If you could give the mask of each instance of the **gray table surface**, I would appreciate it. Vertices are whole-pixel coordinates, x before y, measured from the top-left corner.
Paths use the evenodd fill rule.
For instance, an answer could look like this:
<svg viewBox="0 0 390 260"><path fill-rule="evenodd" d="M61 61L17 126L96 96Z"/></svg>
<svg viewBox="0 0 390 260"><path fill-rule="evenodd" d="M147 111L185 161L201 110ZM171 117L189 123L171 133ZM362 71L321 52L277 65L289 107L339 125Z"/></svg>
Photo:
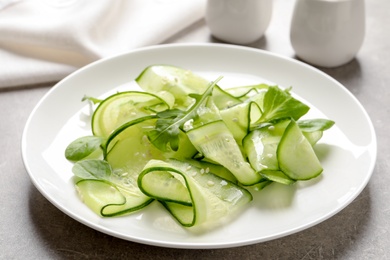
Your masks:
<svg viewBox="0 0 390 260"><path fill-rule="evenodd" d="M20 147L22 132L26 121L33 107L55 83L0 90L0 255L0 259L190 259L194 258L209 259L390 259L390 141L389 137L390 69L390 35L387 28L390 23L390 0L371 0L366 2L367 30L365 41L361 50L353 61L341 67L332 69L320 69L340 82L357 97L369 114L375 127L378 140L378 154L376 166L372 177L366 188L349 206L333 217L307 230L275 240L257 244L229 249L195 250L173 249L150 246L126 241L103 234L77 222L60 211L41 195L31 182L23 164ZM289 30L293 1L275 0L273 19L265 36L249 46L270 51L290 57L295 57L289 41ZM198 42L220 42L211 36L205 21L202 20L171 38L165 43Z"/></svg>

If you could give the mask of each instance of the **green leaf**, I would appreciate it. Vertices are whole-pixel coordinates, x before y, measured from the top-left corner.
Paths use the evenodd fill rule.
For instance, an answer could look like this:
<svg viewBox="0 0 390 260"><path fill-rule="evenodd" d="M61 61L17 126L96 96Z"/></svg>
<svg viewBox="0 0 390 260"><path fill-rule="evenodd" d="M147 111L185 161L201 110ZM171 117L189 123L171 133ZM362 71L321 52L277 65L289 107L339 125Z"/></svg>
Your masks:
<svg viewBox="0 0 390 260"><path fill-rule="evenodd" d="M156 125L155 129L147 132L147 135L150 141L154 146L163 151L167 151L169 146L173 151L177 151L179 147L179 136L180 130L185 122L195 117L197 109L203 104L207 98L211 95L215 85L222 78L220 77L215 81L210 83L210 85L202 95L190 94L190 96L194 98L195 102L187 111L183 111L178 109L163 111L157 114L158 119Z"/></svg>
<svg viewBox="0 0 390 260"><path fill-rule="evenodd" d="M258 123L264 122L271 121L283 118L291 118L297 120L302 116L308 112L310 108L306 105L298 100L292 97L288 90L283 90L276 86L270 86L266 93L264 97L263 113Z"/></svg>
<svg viewBox="0 0 390 260"><path fill-rule="evenodd" d="M301 120L297 122L301 130L306 132L323 131L324 131L332 127L335 123L334 121L326 119L308 119L306 120Z"/></svg>
<svg viewBox="0 0 390 260"><path fill-rule="evenodd" d="M169 110L158 113L157 115L159 119L157 120L155 129L148 132L147 131L147 135L150 141L159 149L166 152L168 142L172 150L177 151L179 144L179 137L181 121L180 119L186 114L183 110L175 109L173 110Z"/></svg>
<svg viewBox="0 0 390 260"><path fill-rule="evenodd" d="M86 160L80 161L74 164L72 171L74 175L83 179L89 179L108 180L111 175L112 171L111 166L106 161L102 160L93 159L91 160Z"/></svg>
<svg viewBox="0 0 390 260"><path fill-rule="evenodd" d="M65 157L69 160L74 161L78 161L83 159L90 155L95 151L100 148L100 146L104 140L104 138L95 136L85 136L77 139L70 143L67 147L65 151Z"/></svg>
<svg viewBox="0 0 390 260"><path fill-rule="evenodd" d="M82 99L82 101L84 101L88 100L92 102L93 104L97 104L103 101L101 99L93 98L95 97L84 96Z"/></svg>

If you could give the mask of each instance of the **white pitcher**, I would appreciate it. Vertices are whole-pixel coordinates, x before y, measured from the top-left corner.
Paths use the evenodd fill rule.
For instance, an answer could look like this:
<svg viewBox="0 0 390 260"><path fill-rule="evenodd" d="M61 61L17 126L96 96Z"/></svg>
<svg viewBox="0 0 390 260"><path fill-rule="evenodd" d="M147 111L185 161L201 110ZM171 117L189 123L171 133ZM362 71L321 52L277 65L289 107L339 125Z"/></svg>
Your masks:
<svg viewBox="0 0 390 260"><path fill-rule="evenodd" d="M365 31L365 7L364 0L296 0L291 25L290 37L292 46L295 51L297 56L303 60L314 65L325 67L336 67L347 63L353 59L361 47L364 39Z"/></svg>
<svg viewBox="0 0 390 260"><path fill-rule="evenodd" d="M270 22L272 14L272 0L207 0L205 20L212 34L219 39L227 42L239 44L247 44L255 41L263 36Z"/></svg>

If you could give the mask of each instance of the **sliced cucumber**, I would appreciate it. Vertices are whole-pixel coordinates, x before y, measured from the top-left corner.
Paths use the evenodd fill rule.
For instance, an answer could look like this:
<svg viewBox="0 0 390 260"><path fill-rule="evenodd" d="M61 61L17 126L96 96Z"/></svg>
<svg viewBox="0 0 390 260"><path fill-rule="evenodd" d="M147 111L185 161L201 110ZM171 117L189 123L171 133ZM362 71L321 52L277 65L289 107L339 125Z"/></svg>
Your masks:
<svg viewBox="0 0 390 260"><path fill-rule="evenodd" d="M168 104L162 99L153 94L142 92L131 91L127 92L121 92L113 95L103 100L95 110L92 119L92 131L95 136L99 136L106 137L119 126L129 121L165 110L169 108Z"/></svg>
<svg viewBox="0 0 390 260"><path fill-rule="evenodd" d="M241 103L243 102L239 99L233 96L224 90L220 87L219 86L215 86L212 94L213 100L215 104L220 110L235 106L236 105Z"/></svg>
<svg viewBox="0 0 390 260"><path fill-rule="evenodd" d="M148 161L154 158L157 159L164 159L165 157L164 153L152 145L147 138L145 133L150 127L154 125L156 119L143 119L133 120L137 123L130 124L120 132L117 133L110 141L108 145L108 152L106 156L107 162L111 165L113 173L110 179L126 198L126 203L122 206L113 206L109 208L112 215L117 211L122 211L127 209L129 211L143 207L145 204L150 203L151 198L144 194L139 188L137 182L139 174Z"/></svg>
<svg viewBox="0 0 390 260"><path fill-rule="evenodd" d="M185 133L180 130L179 137L179 149L176 151L169 150L165 152L152 145L147 137L146 133L154 126L157 119L153 117L144 117L128 123L127 125L123 126L112 134L105 145L106 155L106 159L117 172L122 171L119 174L127 173L131 175L138 174L149 160L154 159L164 159L169 158L184 159L191 158L197 151Z"/></svg>
<svg viewBox="0 0 390 260"><path fill-rule="evenodd" d="M251 122L252 124L259 120L263 112L264 106L264 98L266 93L265 89L264 91L261 91L250 97L244 102L247 102L256 103L259 109L260 113L257 117L258 118L252 118Z"/></svg>
<svg viewBox="0 0 390 260"><path fill-rule="evenodd" d="M279 145L277 149L277 157L279 162L279 166L282 171L290 178L296 180L305 180L313 178L319 175L323 170L320 162L316 155L310 142L306 139L298 125L293 119L287 127L282 137Z"/></svg>
<svg viewBox="0 0 390 260"><path fill-rule="evenodd" d="M153 200L152 198L148 197L141 193L135 195L131 192L129 193L126 189L120 188L113 184L103 180L87 179L82 179L76 183L76 185L79 195L85 204L95 213L104 217L109 217L121 215L133 212L137 210L141 209L150 204Z"/></svg>
<svg viewBox="0 0 390 260"><path fill-rule="evenodd" d="M164 155L162 151L158 149L150 143L145 133L149 126L153 126L156 119L137 122L138 123L130 125L114 137L108 143L106 159L119 176L126 173L129 175L138 175L146 163L151 159L165 159Z"/></svg>
<svg viewBox="0 0 390 260"><path fill-rule="evenodd" d="M256 184L249 187L250 188L254 191L259 191L263 189L269 185L273 183L274 182L265 178L264 178L258 183L256 183Z"/></svg>
<svg viewBox="0 0 390 260"><path fill-rule="evenodd" d="M252 185L260 181L261 177L258 173L256 173L242 155L240 148L230 131L222 120L218 120L193 129L187 132L187 134L190 140L200 153L209 159L220 164L228 169L237 179L242 185Z"/></svg>
<svg viewBox="0 0 390 260"><path fill-rule="evenodd" d="M281 171L277 170L262 170L260 173L263 177L270 181L277 182L283 184L289 185L295 183L295 180L293 180L286 175Z"/></svg>
<svg viewBox="0 0 390 260"><path fill-rule="evenodd" d="M124 124L117 128L107 137L106 142L102 144L103 153L105 158L106 158L111 149L115 146L118 141L123 140L131 136L131 132L127 132L127 130L132 129L133 126L136 126L136 131L140 131L139 126L143 125L143 130L149 129L154 126L155 123L157 119L157 117L153 115L151 116L147 116L135 119Z"/></svg>
<svg viewBox="0 0 390 260"><path fill-rule="evenodd" d="M323 131L327 130L333 126L334 125L334 121L326 119L308 119L304 120L300 120L296 122L300 128L305 136L311 144L313 146L321 139L323 135Z"/></svg>
<svg viewBox="0 0 390 260"><path fill-rule="evenodd" d="M105 215L104 210L108 207L112 205L117 205L121 206L126 203L126 199L120 191L114 186L107 181L99 180L82 179L76 183L77 190L80 197L83 202L93 211L97 214L103 216Z"/></svg>
<svg viewBox="0 0 390 260"><path fill-rule="evenodd" d="M249 112L250 104L248 103L244 103L227 109L221 110L220 113L222 119L230 131L233 135L238 144L242 144L242 139L246 136L248 132L249 120Z"/></svg>
<svg viewBox="0 0 390 260"><path fill-rule="evenodd" d="M256 84L258 85L254 85L240 86L226 89L225 91L235 97L243 101L244 101L253 96L261 92L265 92L269 87L269 85L265 84Z"/></svg>
<svg viewBox="0 0 390 260"><path fill-rule="evenodd" d="M191 93L201 94L206 90L209 85L209 81L193 73L192 71L177 67L168 65L154 65L146 68L135 80L142 89L148 92L154 93L156 94L161 91L166 91L172 94L175 98L175 108L187 109L195 100L188 95Z"/></svg>
<svg viewBox="0 0 390 260"><path fill-rule="evenodd" d="M312 146L313 146L321 139L323 135L323 131L318 131L308 132L302 131L303 134Z"/></svg>
<svg viewBox="0 0 390 260"><path fill-rule="evenodd" d="M241 145L244 137L248 134L250 126L251 119L251 115L255 114L259 114L258 106L253 103L244 103L219 111L222 119L233 135L238 144ZM253 112L257 107L257 113Z"/></svg>
<svg viewBox="0 0 390 260"><path fill-rule="evenodd" d="M190 191L187 187L186 182L182 175L179 174L170 168L160 166L165 164L160 163L158 168L155 164L153 169L144 174L141 174L138 184L143 193L149 196L157 199L161 201L172 202L188 206L192 206L192 200ZM152 163L148 163L146 168L151 167Z"/></svg>
<svg viewBox="0 0 390 260"><path fill-rule="evenodd" d="M279 163L277 159L276 151L283 134L286 128L290 121L288 120L284 120L278 122L274 124L269 124L263 127L250 132L243 141L244 150L252 167L257 171L261 171L265 169L270 170L279 170Z"/></svg>
<svg viewBox="0 0 390 260"><path fill-rule="evenodd" d="M236 178L229 170L222 166L218 164L212 163L205 161L203 161L191 160L191 165L193 165L199 168L201 168L205 169L205 172L211 172L216 175L222 178L230 181L237 184L238 182ZM187 160L188 162L188 157Z"/></svg>
<svg viewBox="0 0 390 260"><path fill-rule="evenodd" d="M195 225L202 226L213 224L237 211L252 200L252 195L245 189L213 174L209 171L203 168L199 168L189 161L168 160L168 161L151 160L145 167L139 176L138 181L138 185L145 194L160 201L180 224L187 227L191 227Z"/></svg>

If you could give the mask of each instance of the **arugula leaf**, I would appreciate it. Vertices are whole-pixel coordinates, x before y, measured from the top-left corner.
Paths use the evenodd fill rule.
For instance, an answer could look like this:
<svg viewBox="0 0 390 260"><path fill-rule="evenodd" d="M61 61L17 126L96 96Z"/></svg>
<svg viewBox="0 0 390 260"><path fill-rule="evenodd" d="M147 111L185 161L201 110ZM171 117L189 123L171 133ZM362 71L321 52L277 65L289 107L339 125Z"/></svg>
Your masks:
<svg viewBox="0 0 390 260"><path fill-rule="evenodd" d="M209 87L206 90L202 95L190 94L191 97L195 99L195 103L186 111L183 111L178 109L168 110L157 113L158 119L156 123L156 128L146 133L150 141L154 146L163 151L168 151L168 144L173 151L177 151L179 147L179 134L185 122L195 117L197 109L203 104L207 98L212 95L212 92L216 84L221 78L220 76L216 81L210 83Z"/></svg>
<svg viewBox="0 0 390 260"><path fill-rule="evenodd" d="M99 148L102 143L103 143L104 139L103 137L93 136L85 136L76 139L68 145L65 151L65 157L69 160L74 161L78 161L85 158L90 155Z"/></svg>
<svg viewBox="0 0 390 260"><path fill-rule="evenodd" d="M74 175L83 179L89 179L108 180L111 175L112 171L111 167L107 161L95 159L90 159L92 160L86 160L80 161L74 164L72 171Z"/></svg>
<svg viewBox="0 0 390 260"><path fill-rule="evenodd" d="M182 123L181 121L182 117L186 115L185 111L177 109L168 110L157 113L158 118L155 129L147 132L147 135L150 141L159 149L166 152L168 142L173 150L177 151L179 144L179 139L180 127Z"/></svg>
<svg viewBox="0 0 390 260"><path fill-rule="evenodd" d="M301 130L306 132L323 131L324 131L332 127L335 123L334 121L326 119L308 119L306 120L301 120L297 122Z"/></svg>
<svg viewBox="0 0 390 260"><path fill-rule="evenodd" d="M308 112L310 108L306 105L298 100L292 97L288 88L287 90L283 90L276 86L270 86L267 91L264 97L263 113L257 123L273 121L274 120L284 118L291 118L297 120L302 116Z"/></svg>

